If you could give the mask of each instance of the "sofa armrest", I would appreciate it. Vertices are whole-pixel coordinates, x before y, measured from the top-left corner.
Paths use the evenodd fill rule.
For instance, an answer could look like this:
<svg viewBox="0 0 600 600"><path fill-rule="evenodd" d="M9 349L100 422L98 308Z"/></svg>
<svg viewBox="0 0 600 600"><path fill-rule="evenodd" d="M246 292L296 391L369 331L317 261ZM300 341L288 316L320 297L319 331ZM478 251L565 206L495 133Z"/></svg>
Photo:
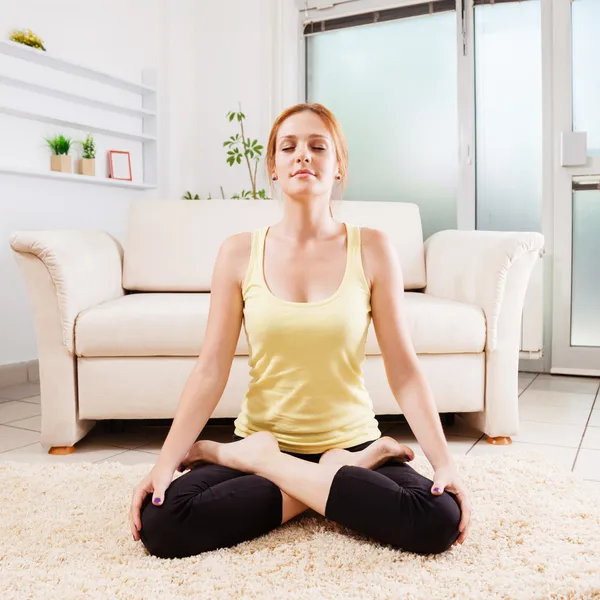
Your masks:
<svg viewBox="0 0 600 600"><path fill-rule="evenodd" d="M425 255L427 275L426 293L479 306L483 310L486 320L484 400L481 411L461 413L469 425L487 434L489 443L506 443L508 437L519 433L518 374L522 313L528 282L536 261L543 252L544 239L541 234L533 232L520 233L509 232L445 230L432 235L425 243Z"/></svg>
<svg viewBox="0 0 600 600"><path fill-rule="evenodd" d="M516 294L513 305L516 309L517 321L514 325L520 329L520 316L528 283L535 261L544 252L544 236L536 232L507 232L472 230L447 230L437 232L425 241L425 255L427 278L425 293L440 297L472 304L483 308L487 323L486 352L493 352L498 346L499 325L505 301L505 295L509 273L512 279L510 292ZM522 268L514 268L519 262Z"/></svg>
<svg viewBox="0 0 600 600"><path fill-rule="evenodd" d="M121 244L108 233L97 230L40 230L38 231L18 231L13 233L10 239L10 245L15 253L33 255L42 261L52 279L61 321L63 345L72 356L75 352L74 333L74 324L79 313L88 308L124 295L122 284L122 268L123 250ZM28 281L30 292L35 294L37 289L35 281Z"/></svg>

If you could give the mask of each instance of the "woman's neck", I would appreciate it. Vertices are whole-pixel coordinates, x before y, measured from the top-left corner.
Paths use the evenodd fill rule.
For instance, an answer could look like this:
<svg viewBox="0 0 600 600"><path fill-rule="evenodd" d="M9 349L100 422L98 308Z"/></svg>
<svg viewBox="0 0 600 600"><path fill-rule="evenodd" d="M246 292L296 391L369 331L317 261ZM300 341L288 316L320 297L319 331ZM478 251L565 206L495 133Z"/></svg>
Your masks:
<svg viewBox="0 0 600 600"><path fill-rule="evenodd" d="M329 201L317 199L301 202L285 198L284 203L283 218L273 227L280 236L293 239L299 242L314 239L330 238L340 232L342 225L334 220L330 212Z"/></svg>

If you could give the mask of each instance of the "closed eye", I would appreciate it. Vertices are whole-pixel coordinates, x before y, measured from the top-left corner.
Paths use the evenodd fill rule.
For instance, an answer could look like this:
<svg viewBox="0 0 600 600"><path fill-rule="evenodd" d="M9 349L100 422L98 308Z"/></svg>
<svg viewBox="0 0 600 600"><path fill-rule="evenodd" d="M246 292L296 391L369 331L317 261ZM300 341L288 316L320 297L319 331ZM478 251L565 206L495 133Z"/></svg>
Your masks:
<svg viewBox="0 0 600 600"><path fill-rule="evenodd" d="M313 149L317 150L321 150L322 151L326 149L322 147L313 147ZM283 148L282 151L286 151L291 150L294 148L292 147L286 147L288 148Z"/></svg>

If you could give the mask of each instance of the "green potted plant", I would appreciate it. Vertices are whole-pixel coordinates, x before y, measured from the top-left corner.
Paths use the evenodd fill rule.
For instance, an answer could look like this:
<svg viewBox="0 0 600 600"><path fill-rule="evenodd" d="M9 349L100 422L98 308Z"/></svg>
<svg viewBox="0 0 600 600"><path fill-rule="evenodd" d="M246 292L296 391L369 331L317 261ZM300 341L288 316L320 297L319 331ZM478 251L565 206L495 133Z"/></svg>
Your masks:
<svg viewBox="0 0 600 600"><path fill-rule="evenodd" d="M83 152L82 157L78 162L78 167L77 172L84 175L93 176L95 175L95 157L96 151L94 138L89 132L84 142L80 142Z"/></svg>
<svg viewBox="0 0 600 600"><path fill-rule="evenodd" d="M72 172L72 162L69 153L72 143L71 138L66 137L60 134L50 138L44 138L54 154L51 157L51 171L68 172Z"/></svg>
<svg viewBox="0 0 600 600"><path fill-rule="evenodd" d="M236 134L223 143L223 147L229 147L226 161L231 167L235 164L241 164L242 160L245 160L250 178L251 189L247 190L243 189L241 193L232 195L231 199L269 199L267 191L263 189L257 190L257 172L258 164L262 155L263 146L259 144L257 139L246 138L244 128L243 121L246 117L242 111L241 104L239 104L240 112L235 112L231 111L227 113L227 117L230 123L235 119L240 125L241 134ZM254 171L252 170L251 159L254 160Z"/></svg>
<svg viewBox="0 0 600 600"><path fill-rule="evenodd" d="M262 156L263 146L259 144L257 139L252 140L250 137L246 137L243 122L246 117L242 111L241 104L239 104L240 112L228 112L226 116L229 122L236 120L240 126L241 134L236 134L223 143L223 147L228 147L226 162L232 167L236 164L241 164L244 159L249 173L251 189L247 190L243 189L241 193L229 196L232 199L270 199L265 189L257 190L257 172L258 164ZM201 199L198 194L192 195L189 190L182 198L188 200L197 200ZM224 189L220 185L221 197L225 199ZM254 161L254 170L252 170L251 159ZM207 199L212 199L210 192Z"/></svg>

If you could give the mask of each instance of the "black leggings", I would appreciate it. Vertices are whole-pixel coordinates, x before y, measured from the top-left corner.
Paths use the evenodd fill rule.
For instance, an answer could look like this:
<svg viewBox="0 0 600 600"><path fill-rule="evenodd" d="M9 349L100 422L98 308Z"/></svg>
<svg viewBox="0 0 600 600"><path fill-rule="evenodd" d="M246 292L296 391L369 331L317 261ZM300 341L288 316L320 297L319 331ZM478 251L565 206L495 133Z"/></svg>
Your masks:
<svg viewBox="0 0 600 600"><path fill-rule="evenodd" d="M268 533L282 524L282 495L279 487L264 477L213 464L204 464L196 467L173 481L167 489L161 506L151 504L152 494L147 495L142 505L140 538L150 554L163 558L181 558L235 545ZM433 482L416 471L407 463L389 461L375 470L352 466L342 466L334 476L325 509L326 517L372 540L404 550L421 554L441 553L448 549L459 536L460 509L456 496L451 492L435 495L431 493ZM300 459L317 462L322 454L299 454L286 452ZM355 453L369 446L374 440L346 449ZM234 434L233 441L241 439Z"/></svg>

